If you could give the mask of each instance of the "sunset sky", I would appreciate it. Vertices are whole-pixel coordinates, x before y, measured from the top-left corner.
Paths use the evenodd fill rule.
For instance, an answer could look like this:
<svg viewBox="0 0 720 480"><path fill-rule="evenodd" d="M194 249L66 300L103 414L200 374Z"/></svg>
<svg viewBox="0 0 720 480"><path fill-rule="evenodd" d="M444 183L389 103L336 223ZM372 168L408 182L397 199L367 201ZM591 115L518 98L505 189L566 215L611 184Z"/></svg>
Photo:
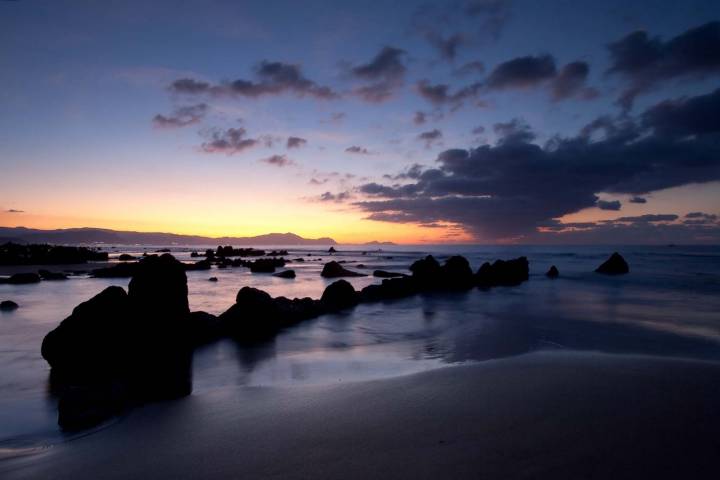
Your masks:
<svg viewBox="0 0 720 480"><path fill-rule="evenodd" d="M474 0L441 2L333 1L0 1L0 225L40 228L94 227L221 236L245 236L288 231L307 237L329 236L340 242L391 241L402 243L450 242L599 243L720 243L720 1L539 1Z"/></svg>

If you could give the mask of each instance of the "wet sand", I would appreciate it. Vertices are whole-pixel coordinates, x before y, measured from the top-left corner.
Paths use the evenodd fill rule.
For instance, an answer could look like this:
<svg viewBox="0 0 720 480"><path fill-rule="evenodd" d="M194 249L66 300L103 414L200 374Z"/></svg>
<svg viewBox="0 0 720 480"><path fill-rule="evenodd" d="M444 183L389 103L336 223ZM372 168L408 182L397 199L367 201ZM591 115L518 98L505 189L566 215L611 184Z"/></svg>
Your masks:
<svg viewBox="0 0 720 480"><path fill-rule="evenodd" d="M28 455L0 462L1 478L412 478L720 478L720 364L650 357L568 353L535 353L512 358L445 368L391 379L324 386L288 387L228 387L173 402L154 404L134 411L118 422L95 433Z"/></svg>

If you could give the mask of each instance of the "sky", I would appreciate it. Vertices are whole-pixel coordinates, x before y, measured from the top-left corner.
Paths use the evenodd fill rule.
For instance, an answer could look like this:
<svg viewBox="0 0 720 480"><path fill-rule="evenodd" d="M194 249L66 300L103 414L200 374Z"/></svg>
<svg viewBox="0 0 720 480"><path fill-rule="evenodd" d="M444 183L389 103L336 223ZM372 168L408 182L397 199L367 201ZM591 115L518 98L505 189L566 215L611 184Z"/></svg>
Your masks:
<svg viewBox="0 0 720 480"><path fill-rule="evenodd" d="M720 1L458 0L439 2L401 1L182 1L0 0L0 225L39 228L95 227L217 236L246 236L288 231L307 237L329 236L340 242L592 244L625 243L720 243Z"/></svg>

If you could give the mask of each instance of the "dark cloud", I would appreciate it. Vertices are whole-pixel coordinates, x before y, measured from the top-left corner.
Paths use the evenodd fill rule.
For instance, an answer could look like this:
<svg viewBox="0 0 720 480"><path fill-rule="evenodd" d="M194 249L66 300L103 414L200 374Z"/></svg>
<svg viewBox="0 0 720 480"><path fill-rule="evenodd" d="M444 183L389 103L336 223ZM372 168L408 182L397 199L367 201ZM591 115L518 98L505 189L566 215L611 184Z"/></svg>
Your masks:
<svg viewBox="0 0 720 480"><path fill-rule="evenodd" d="M453 71L453 74L457 76L462 76L474 74L481 74L485 72L485 67L483 63L479 61L472 61L467 63L466 63L461 66Z"/></svg>
<svg viewBox="0 0 720 480"><path fill-rule="evenodd" d="M243 128L230 128L226 130L214 130L209 133L210 139L201 145L201 150L207 153L224 153L230 155L240 153L257 145L262 142L257 139L247 137L247 131Z"/></svg>
<svg viewBox="0 0 720 480"><path fill-rule="evenodd" d="M523 119L515 118L508 122L501 122L493 124L493 129L498 138L498 144L509 143L528 143L533 141L536 136L527 123Z"/></svg>
<svg viewBox="0 0 720 480"><path fill-rule="evenodd" d="M613 201L597 200L596 205L600 210L617 211L621 209L622 205L620 201L616 200Z"/></svg>
<svg viewBox="0 0 720 480"><path fill-rule="evenodd" d="M499 90L513 88L526 88L531 87L556 77L557 71L554 58L549 55L542 55L540 56L526 56L513 59L500 64L491 72L486 82L489 89Z"/></svg>
<svg viewBox="0 0 720 480"><path fill-rule="evenodd" d="M456 33L447 37L434 33L429 33L427 36L428 41L437 49L441 57L446 60L454 60L457 54L458 48L467 41L466 37L461 33Z"/></svg>
<svg viewBox="0 0 720 480"><path fill-rule="evenodd" d="M690 98L683 98L675 100L667 100L649 109L641 116L645 125L653 129L660 134L671 136L681 136L715 133L720 132L720 88L709 94Z"/></svg>
<svg viewBox="0 0 720 480"><path fill-rule="evenodd" d="M440 141L443 136L442 132L438 129L433 129L433 130L420 133L417 138L421 141L425 143L425 148L431 148L435 143Z"/></svg>
<svg viewBox="0 0 720 480"><path fill-rule="evenodd" d="M7 213L26 213L22 210L14 209L8 209L4 211Z"/></svg>
<svg viewBox="0 0 720 480"><path fill-rule="evenodd" d="M427 119L427 114L421 111L417 111L414 116L413 119L413 123L416 125L421 125L426 123Z"/></svg>
<svg viewBox="0 0 720 480"><path fill-rule="evenodd" d="M341 192L334 194L328 191L320 195L319 200L323 202L341 202L346 201L352 198L351 192L344 191L346 192Z"/></svg>
<svg viewBox="0 0 720 480"><path fill-rule="evenodd" d="M485 131L485 127L483 126L478 126L474 128L473 128L471 132L472 134L476 135L480 135L484 133Z"/></svg>
<svg viewBox="0 0 720 480"><path fill-rule="evenodd" d="M312 185L321 185L326 183L330 180L326 178L322 179L319 179L314 177L310 179L308 183Z"/></svg>
<svg viewBox="0 0 720 480"><path fill-rule="evenodd" d="M260 160L260 161L267 164L279 167L284 167L294 165L294 162L285 155L273 155L271 156Z"/></svg>
<svg viewBox="0 0 720 480"><path fill-rule="evenodd" d="M290 149L303 147L307 144L307 140L299 137L291 136L287 138L286 144L286 148Z"/></svg>
<svg viewBox="0 0 720 480"><path fill-rule="evenodd" d="M477 95L482 87L481 83L477 82L452 92L448 84L430 84L428 80L423 80L417 83L417 90L419 95L438 107L446 104L450 104L456 107L462 104L464 101Z"/></svg>
<svg viewBox="0 0 720 480"><path fill-rule="evenodd" d="M334 99L340 96L328 86L321 86L304 76L299 65L277 62L262 61L255 69L256 80L239 79L215 85L186 78L177 80L170 85L170 90L175 93L190 94L211 94L216 95L239 96L254 98L267 95L276 95L286 93L292 93L300 97L307 96L322 99Z"/></svg>
<svg viewBox="0 0 720 480"><path fill-rule="evenodd" d="M202 103L194 105L180 107L174 110L172 114L165 116L167 115L158 114L154 116L152 121L155 126L161 128L178 128L199 123L205 116L209 108L206 104Z"/></svg>
<svg viewBox="0 0 720 480"><path fill-rule="evenodd" d="M416 223L449 222L461 225L477 237L487 239L529 237L545 224L565 215L596 206L598 194L604 192L620 195L637 195L686 184L720 181L720 135L697 133L688 138L663 135L639 122L624 117L614 120L607 118L570 139L557 137L542 147L531 142L532 133L519 121L509 122L500 127L504 135L496 145L485 145L472 149L450 149L438 155L436 167L415 172L410 182L394 185L360 187L361 192L372 191L368 199L354 203L372 219ZM605 134L599 140L588 134L602 128Z"/></svg>
<svg viewBox="0 0 720 480"><path fill-rule="evenodd" d="M720 73L720 22L714 21L688 30L681 34L666 41L659 37L651 37L646 31L638 31L631 33L619 40L608 45L612 63L607 73L620 75L628 85L617 102L627 110L631 109L636 96L672 79L693 77L697 78Z"/></svg>
<svg viewBox="0 0 720 480"><path fill-rule="evenodd" d="M551 86L551 96L554 101L558 101L575 97L583 99L592 99L599 95L596 89L585 86L589 72L589 65L585 62L577 61L566 64L552 81Z"/></svg>
<svg viewBox="0 0 720 480"><path fill-rule="evenodd" d="M647 203L647 199L643 197L639 196L633 196L629 201L631 202L629 203L643 204Z"/></svg>
<svg viewBox="0 0 720 480"><path fill-rule="evenodd" d="M611 221L611 223L615 222L632 223L638 223L671 222L676 220L679 218L678 215L672 214L644 214L646 215L634 216L620 217Z"/></svg>
<svg viewBox="0 0 720 480"><path fill-rule="evenodd" d="M691 212L687 214L686 213L685 218L692 219L700 219L710 221L716 221L719 217L715 214L710 214L702 212Z"/></svg>
<svg viewBox="0 0 720 480"><path fill-rule="evenodd" d="M403 57L407 54L404 50L389 46L385 46L381 50L370 62L356 66L351 69L351 73L356 79L372 83L354 89L354 93L365 101L377 103L382 102L392 97L396 89L402 85L405 74L407 70L403 62Z"/></svg>
<svg viewBox="0 0 720 480"><path fill-rule="evenodd" d="M357 146L351 146L347 148L346 147L345 152L348 153L370 155L371 153L369 150L363 147Z"/></svg>

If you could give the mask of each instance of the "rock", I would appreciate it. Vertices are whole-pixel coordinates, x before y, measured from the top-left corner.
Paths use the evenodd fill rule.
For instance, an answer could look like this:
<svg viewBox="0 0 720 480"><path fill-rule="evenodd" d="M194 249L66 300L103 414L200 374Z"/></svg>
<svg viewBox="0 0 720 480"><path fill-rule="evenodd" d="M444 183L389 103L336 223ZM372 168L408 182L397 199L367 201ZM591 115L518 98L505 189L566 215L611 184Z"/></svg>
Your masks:
<svg viewBox="0 0 720 480"><path fill-rule="evenodd" d="M64 388L58 402L58 424L65 431L76 431L94 426L121 412L130 401L126 386L121 383L110 383L101 385L87 386L74 386Z"/></svg>
<svg viewBox="0 0 720 480"><path fill-rule="evenodd" d="M410 277L400 277L398 278L391 278L383 280L381 284L377 285L370 285L362 289L360 293L361 302L369 302L404 298L418 293L417 283Z"/></svg>
<svg viewBox="0 0 720 480"><path fill-rule="evenodd" d="M411 265L410 270L412 273L412 277L420 289L427 289L434 288L440 280L440 266L436 259L432 255L428 255L426 258L416 261Z"/></svg>
<svg viewBox="0 0 720 480"><path fill-rule="evenodd" d="M348 270L343 267L337 262L332 261L325 264L320 275L326 278L351 277L357 277L366 276L366 275Z"/></svg>
<svg viewBox="0 0 720 480"><path fill-rule="evenodd" d="M320 300L321 304L329 311L335 311L354 306L359 302L359 296L352 285L348 282L344 280L339 280L334 282L325 289Z"/></svg>
<svg viewBox="0 0 720 480"><path fill-rule="evenodd" d="M209 259L205 259L189 264L183 264L185 271L192 271L207 270L211 269L212 264Z"/></svg>
<svg viewBox="0 0 720 480"><path fill-rule="evenodd" d="M408 276L405 274L396 272L392 272L381 270L376 270L373 272L373 276L379 278L384 278L403 277ZM360 265L357 266L360 267Z"/></svg>
<svg viewBox="0 0 720 480"><path fill-rule="evenodd" d="M293 259L294 262L305 262L305 259L301 257Z"/></svg>
<svg viewBox="0 0 720 480"><path fill-rule="evenodd" d="M474 283L472 270L467 259L461 256L451 256L440 269L441 279L441 289L447 289L458 290L471 288Z"/></svg>
<svg viewBox="0 0 720 480"><path fill-rule="evenodd" d="M215 340L221 337L225 334L222 321L216 316L203 311L190 312L189 323L189 335L193 345L201 345Z"/></svg>
<svg viewBox="0 0 720 480"><path fill-rule="evenodd" d="M134 256L129 254L120 254L118 258L119 261L132 261L138 259Z"/></svg>
<svg viewBox="0 0 720 480"><path fill-rule="evenodd" d="M357 268L366 268L365 265L360 263L361 264L357 264L356 267Z"/></svg>
<svg viewBox="0 0 720 480"><path fill-rule="evenodd" d="M44 265L77 264L85 263L88 261L106 261L108 258L108 253L85 247L57 246L42 244L20 244L9 242L4 244L0 245L0 265Z"/></svg>
<svg viewBox="0 0 720 480"><path fill-rule="evenodd" d="M37 273L17 273L12 275L8 278L3 280L2 283L13 284L26 284L37 283L41 281L41 278Z"/></svg>
<svg viewBox="0 0 720 480"><path fill-rule="evenodd" d="M276 273L272 275L280 278L293 279L296 277L295 271L291 269Z"/></svg>
<svg viewBox="0 0 720 480"><path fill-rule="evenodd" d="M213 282L217 282L218 280L218 278L216 277L210 277L209 276L208 281Z"/></svg>
<svg viewBox="0 0 720 480"><path fill-rule="evenodd" d="M131 263L123 263L112 266L92 270L92 276L99 278L124 278L131 277L136 273L139 262L133 262ZM142 258L145 259L153 257L151 255Z"/></svg>
<svg viewBox="0 0 720 480"><path fill-rule="evenodd" d="M332 253L331 254L336 252L336 249L335 248L331 246L328 250L328 253Z"/></svg>
<svg viewBox="0 0 720 480"><path fill-rule="evenodd" d="M513 286L518 285L524 281L528 280L529 274L529 265L526 257L521 257L511 260L496 260L492 265L487 262L481 266L475 275L475 280L477 285L484 288L488 288L494 286Z"/></svg>
<svg viewBox="0 0 720 480"><path fill-rule="evenodd" d="M546 276L550 278L556 278L559 276L559 272L555 265L552 265L548 271L546 272Z"/></svg>
<svg viewBox="0 0 720 480"><path fill-rule="evenodd" d="M19 308L18 304L13 301L7 300L0 302L0 310L5 311L10 311Z"/></svg>
<svg viewBox="0 0 720 480"><path fill-rule="evenodd" d="M156 253L171 253L171 249L167 248L164 248L156 250Z"/></svg>
<svg viewBox="0 0 720 480"><path fill-rule="evenodd" d="M604 274L613 275L625 274L629 273L629 267L627 263L623 257L619 253L615 252L608 259L595 270L595 272Z"/></svg>
<svg viewBox="0 0 720 480"><path fill-rule="evenodd" d="M282 258L262 258L254 261L247 262L247 261L242 262L243 266L249 267L252 273L274 273L276 268L284 267L286 261Z"/></svg>
<svg viewBox="0 0 720 480"><path fill-rule="evenodd" d="M53 272L46 270L39 270L39 274L43 281L44 280L67 280L68 278L66 274L59 272Z"/></svg>

